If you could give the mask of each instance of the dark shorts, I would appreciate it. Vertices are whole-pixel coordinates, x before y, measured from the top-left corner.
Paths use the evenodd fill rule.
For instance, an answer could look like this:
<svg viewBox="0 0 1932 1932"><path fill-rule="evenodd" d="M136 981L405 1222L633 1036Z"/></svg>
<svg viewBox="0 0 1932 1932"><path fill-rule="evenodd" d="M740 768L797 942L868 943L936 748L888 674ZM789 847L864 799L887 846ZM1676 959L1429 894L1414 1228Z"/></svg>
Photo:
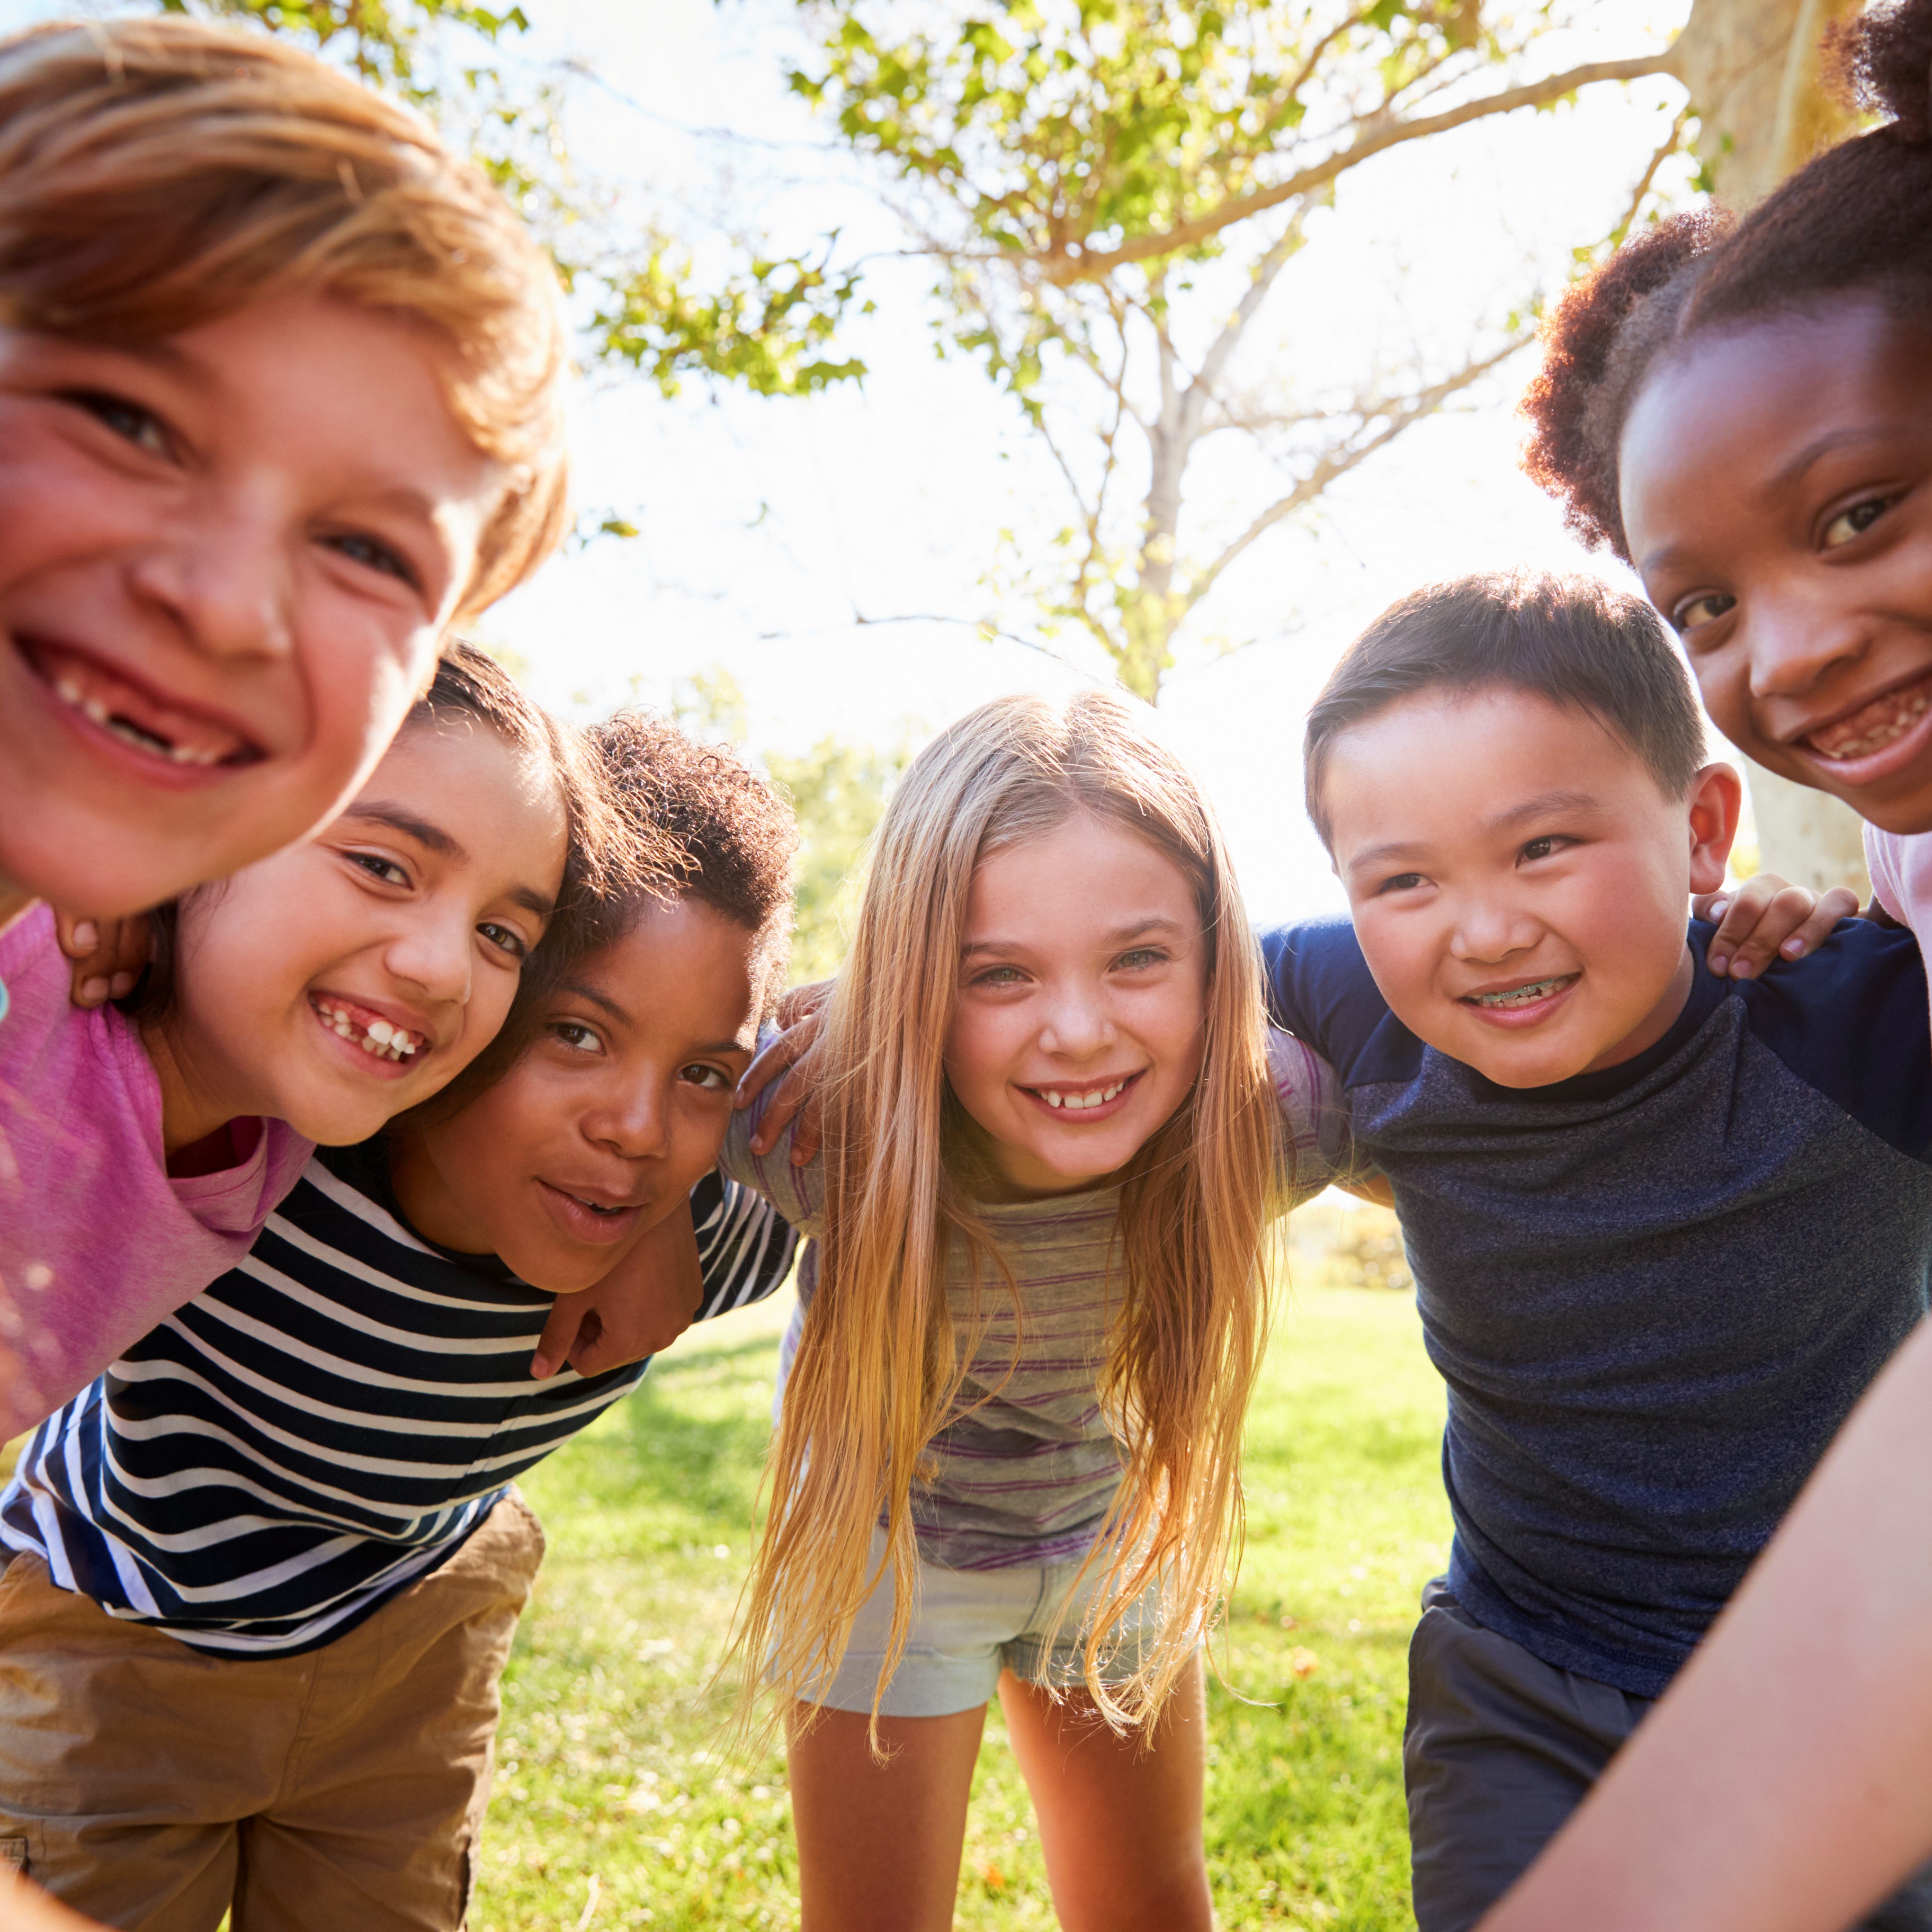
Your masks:
<svg viewBox="0 0 1932 1932"><path fill-rule="evenodd" d="M1438 1578L1424 1591L1422 1617L1412 1640L1404 1760L1412 1840L1414 1912L1419 1932L1469 1932L1557 1832L1654 1702L1540 1661L1518 1643L1478 1624ZM1865 1932L1932 1932L1932 1868L1927 1868L1865 1923Z"/></svg>

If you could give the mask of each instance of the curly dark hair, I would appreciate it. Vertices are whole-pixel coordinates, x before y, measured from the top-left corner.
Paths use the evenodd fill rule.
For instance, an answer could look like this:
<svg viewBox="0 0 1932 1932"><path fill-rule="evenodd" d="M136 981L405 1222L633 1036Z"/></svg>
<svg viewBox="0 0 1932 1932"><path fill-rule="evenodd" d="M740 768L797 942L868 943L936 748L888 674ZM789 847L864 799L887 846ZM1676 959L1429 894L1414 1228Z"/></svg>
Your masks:
<svg viewBox="0 0 1932 1932"><path fill-rule="evenodd" d="M1857 108L1888 116L1883 124L1820 154L1741 219L1715 210L1678 216L1643 232L1568 290L1544 328L1544 360L1522 406L1532 427L1523 460L1528 475L1565 504L1566 522L1586 542L1630 560L1620 513L1617 446L1636 388L1663 350L1705 332L1853 293L1874 295L1922 323L1932 284L1932 0L1890 0L1828 30L1827 52L1839 88Z"/></svg>
<svg viewBox="0 0 1932 1932"><path fill-rule="evenodd" d="M544 1006L581 960L626 935L647 902L696 898L742 926L754 940L754 976L762 1020L776 1007L789 956L794 865L800 836L790 810L767 783L729 747L697 741L670 720L641 709L627 709L586 730L604 806L640 850L670 851L669 864L654 873L633 866L607 868L603 886L563 908L525 968L509 1013L496 1039L443 1091L392 1124L392 1130L448 1119L503 1076L532 1041Z"/></svg>

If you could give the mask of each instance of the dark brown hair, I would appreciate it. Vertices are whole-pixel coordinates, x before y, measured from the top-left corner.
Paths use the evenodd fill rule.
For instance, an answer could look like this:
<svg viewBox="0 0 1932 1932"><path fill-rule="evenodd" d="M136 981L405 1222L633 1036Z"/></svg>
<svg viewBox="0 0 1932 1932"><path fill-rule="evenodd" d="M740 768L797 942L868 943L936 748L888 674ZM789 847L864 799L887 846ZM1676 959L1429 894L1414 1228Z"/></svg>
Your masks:
<svg viewBox="0 0 1932 1932"><path fill-rule="evenodd" d="M1530 476L1564 502L1568 524L1586 542L1629 559L1620 513L1618 443L1632 401L1644 377L1674 346L1702 334L1856 294L1878 296L1924 327L1932 286L1932 0L1894 0L1830 29L1828 47L1840 86L1858 107L1888 116L1885 123L1818 156L1740 220L1716 210L1679 216L1640 234L1565 294L1544 330L1544 361L1523 404L1533 429L1523 459Z"/></svg>
<svg viewBox="0 0 1932 1932"><path fill-rule="evenodd" d="M428 688L406 713L397 736L426 727L482 726L494 731L512 748L542 760L554 778L566 809L569 836L563 881L551 927L565 926L610 890L614 881L662 881L677 857L668 838L620 824L609 806L584 733L554 718L526 696L508 672L486 652L462 640L446 645ZM200 886L150 912L150 963L134 992L116 1004L139 1022L156 1020L172 1008L176 992L176 935L180 907L199 895L220 892L223 881Z"/></svg>
<svg viewBox="0 0 1932 1932"><path fill-rule="evenodd" d="M1705 761L1705 730L1688 672L1656 611L1644 601L1592 578L1522 572L1474 575L1416 590L1386 610L1346 652L1309 714L1304 746L1307 812L1326 844L1333 842L1321 790L1334 740L1408 696L1437 688L1460 694L1496 688L1524 691L1593 717L1630 749L1668 796L1683 796Z"/></svg>
<svg viewBox="0 0 1932 1932"><path fill-rule="evenodd" d="M761 1020L774 1008L784 981L790 933L793 871L799 836L790 810L761 777L727 746L698 742L669 719L632 708L586 730L602 802L617 842L664 858L650 868L636 861L606 867L601 887L583 894L561 914L525 970L509 1013L496 1038L441 1093L394 1124L428 1124L450 1118L503 1076L532 1041L547 1003L580 961L624 938L647 903L697 898L742 926L752 938Z"/></svg>

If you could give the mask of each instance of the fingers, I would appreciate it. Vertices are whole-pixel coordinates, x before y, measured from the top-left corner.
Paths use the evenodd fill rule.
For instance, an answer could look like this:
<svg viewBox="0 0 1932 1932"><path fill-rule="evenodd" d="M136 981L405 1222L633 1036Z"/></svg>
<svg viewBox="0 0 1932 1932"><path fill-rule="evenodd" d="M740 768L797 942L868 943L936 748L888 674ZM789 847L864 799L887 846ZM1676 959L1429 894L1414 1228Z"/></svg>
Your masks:
<svg viewBox="0 0 1932 1932"><path fill-rule="evenodd" d="M1746 883L1726 904L1722 896L1709 902L1706 916L1719 921L1706 957L1713 973L1742 980L1756 976L1779 959L1796 959L1816 948L1839 920L1856 913L1856 896L1844 888L1833 888L1821 896L1769 875L1760 875Z"/></svg>
<svg viewBox="0 0 1932 1932"><path fill-rule="evenodd" d="M76 1006L93 1009L132 992L148 956L149 929L146 916L104 921L56 909L57 938L62 952L74 963L70 998Z"/></svg>
<svg viewBox="0 0 1932 1932"><path fill-rule="evenodd" d="M819 1134L815 1054L808 1052L802 1055L774 1090L751 1138L752 1151L763 1156L778 1144L789 1128L794 1130L790 1159L795 1166L806 1164L818 1150Z"/></svg>
<svg viewBox="0 0 1932 1932"><path fill-rule="evenodd" d="M778 1024L788 1030L802 1019L819 1014L832 993L834 982L829 979L789 989L780 999L777 1014Z"/></svg>
<svg viewBox="0 0 1932 1932"><path fill-rule="evenodd" d="M786 1028L760 1050L742 1077L734 1097L734 1107L741 1109L750 1105L768 1084L781 1072L789 1070L809 1051L818 1039L823 1022L817 1014L808 1014Z"/></svg>
<svg viewBox="0 0 1932 1932"><path fill-rule="evenodd" d="M568 1362L578 1340L579 1330L595 1312L588 1307L589 1290L556 1296L532 1359L530 1372L535 1379L546 1379Z"/></svg>

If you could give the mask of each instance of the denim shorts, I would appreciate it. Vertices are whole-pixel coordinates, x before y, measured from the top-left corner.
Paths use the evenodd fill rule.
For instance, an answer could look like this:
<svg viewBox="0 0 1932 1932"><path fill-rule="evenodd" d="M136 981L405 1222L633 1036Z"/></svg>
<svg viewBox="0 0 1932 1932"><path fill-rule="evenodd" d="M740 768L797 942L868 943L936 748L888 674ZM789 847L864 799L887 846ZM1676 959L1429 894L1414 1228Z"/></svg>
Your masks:
<svg viewBox="0 0 1932 1932"><path fill-rule="evenodd" d="M982 1706L994 1696L1004 1670L1030 1683L1071 1688L1084 1681L1084 1616L1106 1574L1097 1562L1075 1592L1081 1559L1054 1564L959 1571L921 1562L917 1567L918 1594L905 1649L878 1705L882 1715L914 1718L946 1715ZM894 1598L889 1569L859 1610L844 1656L830 1682L810 1700L834 1709L870 1712L884 1659ZM1150 1646L1160 1626L1159 1589L1151 1586L1108 1633L1098 1659L1100 1680L1110 1685L1126 1682L1140 1666L1143 1643ZM884 1534L874 1529L868 1562L875 1568L885 1559ZM1060 1628L1048 1644L1057 1617Z"/></svg>

